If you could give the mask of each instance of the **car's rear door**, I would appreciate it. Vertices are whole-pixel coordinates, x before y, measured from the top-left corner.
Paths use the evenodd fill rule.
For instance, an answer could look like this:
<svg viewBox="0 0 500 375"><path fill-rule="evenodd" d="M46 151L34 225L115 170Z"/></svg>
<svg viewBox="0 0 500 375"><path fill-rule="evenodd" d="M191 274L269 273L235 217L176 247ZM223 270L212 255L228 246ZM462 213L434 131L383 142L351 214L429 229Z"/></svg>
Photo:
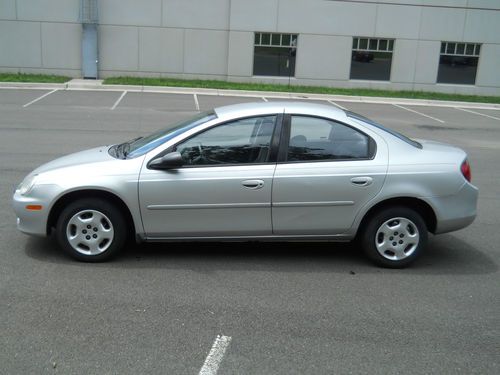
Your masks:
<svg viewBox="0 0 500 375"><path fill-rule="evenodd" d="M190 237L216 237L263 236L272 234L271 215L271 199L272 179L276 165L276 160L272 161L270 151L274 129L281 116L267 115L236 120L213 127L178 144L172 149L181 153L185 162L184 166L169 170L155 170L144 166L140 176L139 189L141 210L145 231L149 238Z"/></svg>
<svg viewBox="0 0 500 375"><path fill-rule="evenodd" d="M384 182L387 169L387 146L379 137L379 143L363 131L329 119L300 115L286 115L285 120L284 131L280 155L273 182L272 203L273 233L277 235L335 235L344 233L351 228L356 215L362 207L377 195Z"/></svg>

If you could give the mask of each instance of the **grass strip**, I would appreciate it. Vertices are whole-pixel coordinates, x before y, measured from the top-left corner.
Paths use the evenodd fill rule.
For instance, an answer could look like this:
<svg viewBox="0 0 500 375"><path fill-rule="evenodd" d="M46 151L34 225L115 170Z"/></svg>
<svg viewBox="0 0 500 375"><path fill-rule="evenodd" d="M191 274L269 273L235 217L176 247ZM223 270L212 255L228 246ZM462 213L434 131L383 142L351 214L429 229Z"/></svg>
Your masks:
<svg viewBox="0 0 500 375"><path fill-rule="evenodd" d="M20 82L43 83L64 83L70 80L70 77L55 75L35 74L13 73L0 73L0 82Z"/></svg>
<svg viewBox="0 0 500 375"><path fill-rule="evenodd" d="M419 91L398 91L357 88L338 88L317 86L285 85L261 83L243 83L214 80L188 80L168 78L126 77L112 77L104 80L104 84L127 85L161 86L220 89L264 91L320 94L379 97L403 98L454 101L491 103L500 103L500 96L485 96L454 94Z"/></svg>

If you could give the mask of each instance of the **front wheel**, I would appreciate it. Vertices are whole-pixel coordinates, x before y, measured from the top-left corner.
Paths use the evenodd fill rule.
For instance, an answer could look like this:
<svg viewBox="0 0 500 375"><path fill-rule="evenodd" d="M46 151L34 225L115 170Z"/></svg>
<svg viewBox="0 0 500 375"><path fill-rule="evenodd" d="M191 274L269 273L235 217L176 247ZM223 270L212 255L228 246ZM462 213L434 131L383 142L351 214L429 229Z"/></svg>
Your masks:
<svg viewBox="0 0 500 375"><path fill-rule="evenodd" d="M56 231L58 242L64 251L77 260L89 262L95 262L108 260L122 249L125 243L126 237L126 224L121 212L114 206L107 202L100 199L82 199L69 204L62 212L57 222Z"/></svg>
<svg viewBox="0 0 500 375"><path fill-rule="evenodd" d="M425 247L427 242L427 228L420 214L411 209L404 207L394 207L384 210L371 217L362 234L362 244L365 254L374 262L379 266L391 268L402 268L407 266L411 263L418 257Z"/></svg>

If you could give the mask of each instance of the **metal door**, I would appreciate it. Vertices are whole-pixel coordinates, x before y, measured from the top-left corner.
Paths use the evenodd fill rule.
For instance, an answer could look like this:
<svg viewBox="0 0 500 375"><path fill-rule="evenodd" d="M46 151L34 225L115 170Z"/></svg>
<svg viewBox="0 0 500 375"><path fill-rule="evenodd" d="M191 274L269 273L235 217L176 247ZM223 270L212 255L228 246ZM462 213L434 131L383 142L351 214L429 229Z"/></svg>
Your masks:
<svg viewBox="0 0 500 375"><path fill-rule="evenodd" d="M82 43L82 74L84 78L97 79L98 48L97 47L97 24L83 24Z"/></svg>
<svg viewBox="0 0 500 375"><path fill-rule="evenodd" d="M267 165L222 166L192 168L184 168L168 171L161 171L142 168L139 184L139 196L144 227L148 237L207 237L230 236L230 237L271 235L271 195L272 179L276 164Z"/></svg>

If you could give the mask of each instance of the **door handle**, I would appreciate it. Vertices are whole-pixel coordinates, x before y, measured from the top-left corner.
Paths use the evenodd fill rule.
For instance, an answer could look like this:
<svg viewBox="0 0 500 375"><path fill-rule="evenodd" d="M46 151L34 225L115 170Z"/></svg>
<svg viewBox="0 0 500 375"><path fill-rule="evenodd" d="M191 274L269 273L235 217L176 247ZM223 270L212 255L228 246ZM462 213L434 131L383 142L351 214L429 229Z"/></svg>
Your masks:
<svg viewBox="0 0 500 375"><path fill-rule="evenodd" d="M357 186L366 186L370 185L373 181L372 177L364 176L362 177L354 177L350 179L351 183Z"/></svg>
<svg viewBox="0 0 500 375"><path fill-rule="evenodd" d="M242 180L242 185L247 188L250 189L254 190L262 188L264 185L264 181L262 180L244 180L243 182Z"/></svg>

